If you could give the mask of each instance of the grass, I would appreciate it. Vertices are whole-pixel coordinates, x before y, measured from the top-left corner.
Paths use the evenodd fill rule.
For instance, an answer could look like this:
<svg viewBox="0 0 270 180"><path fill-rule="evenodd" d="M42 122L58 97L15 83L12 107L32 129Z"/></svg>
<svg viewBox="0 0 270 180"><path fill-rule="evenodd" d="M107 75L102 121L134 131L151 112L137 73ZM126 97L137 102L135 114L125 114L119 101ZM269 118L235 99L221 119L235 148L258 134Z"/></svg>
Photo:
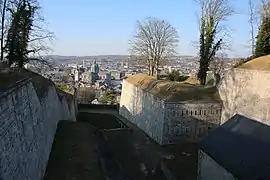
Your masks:
<svg viewBox="0 0 270 180"><path fill-rule="evenodd" d="M59 83L57 83L55 84L56 88L60 89L60 90L72 95L74 94L74 90L73 89L68 86L70 85Z"/></svg>
<svg viewBox="0 0 270 180"><path fill-rule="evenodd" d="M19 81L27 78L31 78L31 82L32 82L37 94L40 99L46 96L49 88L50 87L54 85L54 83L50 80L44 77L43 76L29 70L21 68L5 68L0 70L0 90L4 91L4 90L8 88L13 84L14 84ZM70 93L57 88L57 85L56 87L59 94L66 97L69 102L72 102L73 100L72 94L70 94Z"/></svg>
<svg viewBox="0 0 270 180"><path fill-rule="evenodd" d="M40 75L31 71L21 68L6 68L0 70L0 87L3 89L7 88L11 85L23 79L27 78L31 78L35 89L39 98L46 96L49 87L53 85L53 82L48 79L47 79Z"/></svg>
<svg viewBox="0 0 270 180"><path fill-rule="evenodd" d="M130 76L125 80L132 84L143 89L144 90L151 93L164 100L167 101L173 102L178 101L207 101L213 102L211 101L219 102L221 101L217 90L215 87L205 86L200 86L196 78L192 77L189 78L184 81L180 82L174 82L166 80L156 80L156 78L145 74L138 74Z"/></svg>
<svg viewBox="0 0 270 180"><path fill-rule="evenodd" d="M20 71L18 69L4 68L6 69L1 69L0 72L0 84L1 90L4 90L13 84L23 79L25 79L20 75Z"/></svg>
<svg viewBox="0 0 270 180"><path fill-rule="evenodd" d="M256 58L245 63L239 66L238 68L245 69L257 70L261 70L270 71L270 55L266 55L268 56L264 56L257 58Z"/></svg>

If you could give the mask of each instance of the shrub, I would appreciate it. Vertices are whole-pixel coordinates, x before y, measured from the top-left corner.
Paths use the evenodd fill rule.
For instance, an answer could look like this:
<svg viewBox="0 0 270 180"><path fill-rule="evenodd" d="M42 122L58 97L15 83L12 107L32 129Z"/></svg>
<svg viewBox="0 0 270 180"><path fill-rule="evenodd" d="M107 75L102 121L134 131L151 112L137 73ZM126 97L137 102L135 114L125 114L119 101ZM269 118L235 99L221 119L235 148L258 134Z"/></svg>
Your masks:
<svg viewBox="0 0 270 180"><path fill-rule="evenodd" d="M116 102L116 93L112 91L108 90L104 92L100 99L100 101L102 104L106 104L110 103L111 104L115 104Z"/></svg>
<svg viewBox="0 0 270 180"><path fill-rule="evenodd" d="M65 84L55 84L56 88L57 88L65 92L70 94L74 94L74 91L69 85Z"/></svg>
<svg viewBox="0 0 270 180"><path fill-rule="evenodd" d="M180 74L179 70L172 70L169 74L168 72L167 78L168 80L173 81L179 81Z"/></svg>

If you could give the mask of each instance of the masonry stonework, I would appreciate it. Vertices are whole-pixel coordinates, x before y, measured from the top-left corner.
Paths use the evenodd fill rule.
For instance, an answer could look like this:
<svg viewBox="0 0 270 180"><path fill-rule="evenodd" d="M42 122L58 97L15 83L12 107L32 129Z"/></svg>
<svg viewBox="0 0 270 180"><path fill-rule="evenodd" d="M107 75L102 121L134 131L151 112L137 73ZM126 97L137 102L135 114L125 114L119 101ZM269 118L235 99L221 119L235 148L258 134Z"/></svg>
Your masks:
<svg viewBox="0 0 270 180"><path fill-rule="evenodd" d="M213 129L220 125L220 121L222 108L222 104L218 103L195 102L191 103L174 103L166 102L165 105L166 112L165 110L164 127L164 133L163 142L169 143L173 143L180 140L185 140L193 142L197 142L199 140Z"/></svg>
<svg viewBox="0 0 270 180"><path fill-rule="evenodd" d="M270 79L270 71L252 70L236 68L229 71L226 75L220 82L218 88L220 96L223 101L223 108L221 122L222 124L231 118L233 115L238 114L243 115L252 119L256 119L256 120L266 124L270 125Z"/></svg>
<svg viewBox="0 0 270 180"><path fill-rule="evenodd" d="M54 86L48 87L47 93L42 97L38 97L38 96L30 78L25 80L18 82L0 94L0 180L34 180L42 179L50 152L58 121L64 119L72 119L72 113L68 108L67 101L64 97L61 101Z"/></svg>
<svg viewBox="0 0 270 180"><path fill-rule="evenodd" d="M155 97L151 94L146 92L143 92L140 88L133 85L124 80L123 82L120 103L119 114L126 118L130 121L135 124L144 131L152 138L156 141L161 144L163 143L163 127L164 123L165 105L163 101Z"/></svg>
<svg viewBox="0 0 270 180"><path fill-rule="evenodd" d="M119 113L145 131L146 133L160 144L170 144L180 140L196 142L203 136L216 127L220 125L220 120L222 108L222 104L214 102L168 102L161 99L148 92L144 91L140 88L124 80L123 83L121 96Z"/></svg>

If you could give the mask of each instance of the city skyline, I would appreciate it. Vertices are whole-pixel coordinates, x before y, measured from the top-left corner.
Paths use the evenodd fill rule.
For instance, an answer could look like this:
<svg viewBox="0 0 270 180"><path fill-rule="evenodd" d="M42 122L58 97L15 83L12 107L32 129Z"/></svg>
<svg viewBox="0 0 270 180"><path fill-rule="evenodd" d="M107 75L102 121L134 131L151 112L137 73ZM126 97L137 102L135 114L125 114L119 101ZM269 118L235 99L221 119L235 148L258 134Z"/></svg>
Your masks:
<svg viewBox="0 0 270 180"><path fill-rule="evenodd" d="M199 31L196 13L198 13L198 5L192 0L186 0L179 2L175 0L163 1L165 2L152 0L145 2L141 0L128 2L124 1L107 1L81 0L80 3L75 3L72 0L62 1L45 0L40 2L43 9L43 14L48 24L48 28L55 33L56 37L55 41L51 46L53 50L50 54L68 56L83 56L106 55L127 55L129 47L128 40L131 39L135 29L135 24L137 20L142 20L146 17L150 16L155 17L169 21L178 31L180 38L179 46L177 50L180 55L187 55L196 56L198 51L193 43L198 40ZM236 14L229 18L227 22L227 26L231 31L230 43L232 47L228 54L231 57L245 57L250 55L249 40L249 31L248 17L247 13L248 9L247 0L239 2L233 0L231 5L235 8Z"/></svg>

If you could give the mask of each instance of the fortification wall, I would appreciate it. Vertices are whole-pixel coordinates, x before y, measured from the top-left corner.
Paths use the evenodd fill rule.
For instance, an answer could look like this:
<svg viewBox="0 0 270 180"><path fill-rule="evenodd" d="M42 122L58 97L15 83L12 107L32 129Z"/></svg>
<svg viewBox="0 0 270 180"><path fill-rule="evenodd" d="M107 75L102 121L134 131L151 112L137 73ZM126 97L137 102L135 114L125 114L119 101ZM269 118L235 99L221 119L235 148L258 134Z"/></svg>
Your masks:
<svg viewBox="0 0 270 180"><path fill-rule="evenodd" d="M212 130L220 125L220 121L222 108L222 103L213 103L209 102L209 103L204 102L204 103L200 102L194 103L196 102L190 103L175 103L165 102L165 113L164 130L163 135L164 133L163 141L167 143L173 143L176 141L183 140L187 141L196 142Z"/></svg>
<svg viewBox="0 0 270 180"><path fill-rule="evenodd" d="M163 130L164 118L165 110L164 101L161 100L155 97L151 94L147 92L143 92L143 90L124 80L122 86L122 90L120 102L119 114L121 115L130 121L135 124L144 131L152 138L159 143L163 145Z"/></svg>
<svg viewBox="0 0 270 180"><path fill-rule="evenodd" d="M222 114L221 123L223 123L230 119L233 115L237 113L256 120L266 124L270 125L270 90L270 72L268 71L249 70L245 69L236 68L229 71L226 75L220 82L218 88L220 96L223 101L223 109Z"/></svg>
<svg viewBox="0 0 270 180"><path fill-rule="evenodd" d="M43 97L38 96L36 91L30 79L28 78L13 85L5 91L0 93L0 155L1 159L0 164L0 179L4 180L13 179L26 179L24 180L42 179L46 167L58 121L64 119L71 119L74 113L69 110L66 98L65 97L61 100L58 93L53 85L48 87L46 92Z"/></svg>
<svg viewBox="0 0 270 180"><path fill-rule="evenodd" d="M166 102L156 97L152 94L143 90L124 80L123 83L120 103L119 114L123 116L135 124L147 133L148 135L161 144L170 144L180 140L187 141L198 141L203 136L219 125L220 121L222 105L221 103L202 103L198 102L188 103L179 102L179 103Z"/></svg>

